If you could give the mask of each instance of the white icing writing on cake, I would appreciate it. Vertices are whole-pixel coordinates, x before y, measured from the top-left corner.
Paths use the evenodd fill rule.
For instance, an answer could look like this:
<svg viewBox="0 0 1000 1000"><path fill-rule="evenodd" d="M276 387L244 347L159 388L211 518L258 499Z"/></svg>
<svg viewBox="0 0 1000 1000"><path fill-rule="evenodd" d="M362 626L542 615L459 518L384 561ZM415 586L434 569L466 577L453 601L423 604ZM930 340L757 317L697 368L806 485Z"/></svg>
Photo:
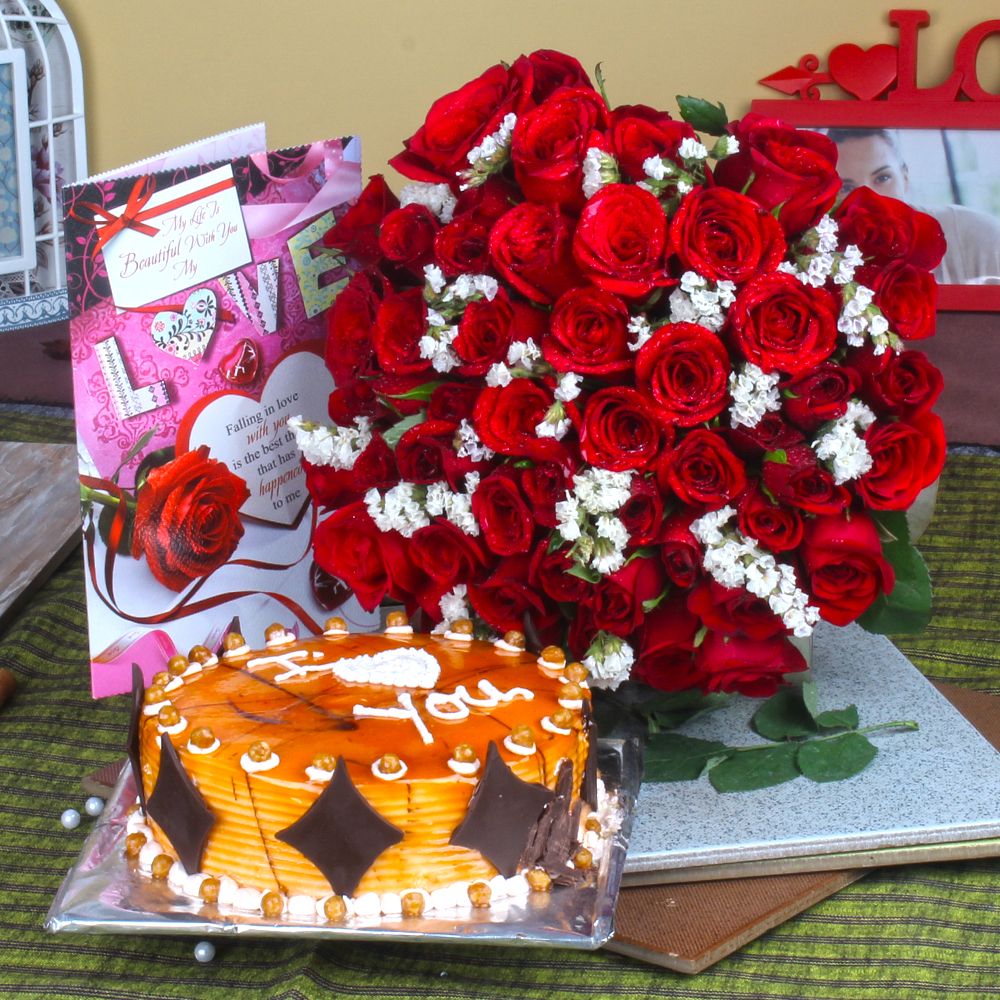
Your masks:
<svg viewBox="0 0 1000 1000"><path fill-rule="evenodd" d="M469 716L469 707L491 709L519 697L529 701L534 700L534 692L528 689L516 687L503 692L485 678L478 681L478 690L484 696L479 698L472 696L463 684L450 693L432 691L425 700L425 709L432 717L445 721L459 721ZM422 718L409 693L405 692L398 695L397 705L381 708L356 704L352 710L356 717L380 718L412 721L425 745L433 744L434 739Z"/></svg>
<svg viewBox="0 0 1000 1000"><path fill-rule="evenodd" d="M273 678L278 683L304 677L312 673L329 672L344 682L414 688L432 689L440 674L440 663L424 649L405 648L384 650L374 654L331 660L327 660L321 651L295 650L284 653L277 653L251 659L246 666L251 670L271 666L280 666L284 671Z"/></svg>

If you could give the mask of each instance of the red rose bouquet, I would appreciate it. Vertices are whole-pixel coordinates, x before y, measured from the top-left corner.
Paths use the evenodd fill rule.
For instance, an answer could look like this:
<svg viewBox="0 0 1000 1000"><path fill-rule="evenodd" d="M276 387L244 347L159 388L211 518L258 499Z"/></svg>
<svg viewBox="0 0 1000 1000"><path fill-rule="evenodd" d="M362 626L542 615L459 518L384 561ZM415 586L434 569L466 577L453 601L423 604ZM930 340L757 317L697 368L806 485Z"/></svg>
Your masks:
<svg viewBox="0 0 1000 1000"><path fill-rule="evenodd" d="M331 428L294 421L313 497L324 513L315 536L315 559L371 609L389 596L443 625L467 615L494 632L525 629L540 642L564 643L589 666L594 684L613 688L630 676L662 689L736 690L765 695L805 662L788 637L808 635L819 620L898 630L926 618L930 584L906 533L904 509L942 470L943 426L931 410L942 384L935 368L904 342L931 334L936 290L929 273L945 251L941 230L928 216L862 188L841 199L834 144L824 136L751 115L729 124L721 107L682 98L682 121L647 105L612 107L574 58L545 50L497 66L437 102L391 164L411 182L395 197L378 176L328 235L328 244L356 259L359 268L330 311L327 361L338 385L330 400Z"/></svg>

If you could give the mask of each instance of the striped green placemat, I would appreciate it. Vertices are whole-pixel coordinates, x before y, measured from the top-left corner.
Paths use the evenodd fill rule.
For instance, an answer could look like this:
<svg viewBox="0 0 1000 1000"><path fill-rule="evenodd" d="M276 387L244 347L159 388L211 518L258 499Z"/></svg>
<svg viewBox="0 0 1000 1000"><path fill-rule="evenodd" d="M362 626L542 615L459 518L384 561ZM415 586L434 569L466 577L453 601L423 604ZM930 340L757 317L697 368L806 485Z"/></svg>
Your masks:
<svg viewBox="0 0 1000 1000"><path fill-rule="evenodd" d="M1000 996L1000 862L929 865L877 871L695 977L688 977L607 953L474 947L217 940L218 958L206 967L193 960L193 939L46 934L40 927L57 886L80 850L89 821L70 833L59 826L59 814L67 806L83 807L79 779L119 753L126 717L123 697L92 703L88 694L82 567L77 554L36 594L28 608L0 639L0 665L14 669L21 683L15 701L0 710L0 995L21 997L178 998L237 995L246 998L365 997L481 1000L559 997L664 997L715 1000L734 998L890 998L953 995L974 998ZM1000 555L1000 459L964 455L951 458L943 478L936 517L922 545L937 586L936 617L924 634L898 644L929 677L1000 693L1000 580L995 571ZM21 416L0 413L0 439L72 441L71 423L56 417Z"/></svg>

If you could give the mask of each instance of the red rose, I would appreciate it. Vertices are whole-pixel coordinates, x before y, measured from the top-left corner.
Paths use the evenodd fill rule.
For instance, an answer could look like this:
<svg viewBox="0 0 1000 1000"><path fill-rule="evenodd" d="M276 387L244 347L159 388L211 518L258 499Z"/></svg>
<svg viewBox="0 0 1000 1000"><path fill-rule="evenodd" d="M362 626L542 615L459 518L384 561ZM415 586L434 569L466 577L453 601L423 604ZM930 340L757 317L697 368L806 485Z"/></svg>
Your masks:
<svg viewBox="0 0 1000 1000"><path fill-rule="evenodd" d="M434 239L434 259L448 278L453 278L464 273L482 273L487 270L489 261L488 246L489 228L486 222L470 214L455 219L440 229Z"/></svg>
<svg viewBox="0 0 1000 1000"><path fill-rule="evenodd" d="M544 527L551 528L556 527L555 504L564 499L567 486L567 477L561 465L554 461L540 461L521 471L521 487L532 509L535 521Z"/></svg>
<svg viewBox="0 0 1000 1000"><path fill-rule="evenodd" d="M777 500L815 514L835 514L847 507L850 501L850 494L846 487L836 484L830 472L820 465L813 450L808 445L797 445L784 450L784 462L779 455L763 463L763 485Z"/></svg>
<svg viewBox="0 0 1000 1000"><path fill-rule="evenodd" d="M384 401L393 408L382 407L377 416L386 418L386 425L394 423L398 420L398 415L411 416L422 410L425 404L419 397L422 393L418 393L416 398L412 398L413 391L427 384L429 374L422 372L403 375L381 374L365 381L379 400ZM344 421L335 420L342 425Z"/></svg>
<svg viewBox="0 0 1000 1000"><path fill-rule="evenodd" d="M658 689L670 691L687 689L701 684L701 676L694 667L693 656L695 636L700 626L699 619L688 610L683 596L679 595L662 603L645 618L639 649L638 661L633 670L633 678Z"/></svg>
<svg viewBox="0 0 1000 1000"><path fill-rule="evenodd" d="M365 266L377 263L382 256L379 244L379 228L387 215L399 207L399 202L381 175L373 175L356 202L345 214L325 235L323 241L326 246L337 249Z"/></svg>
<svg viewBox="0 0 1000 1000"><path fill-rule="evenodd" d="M839 226L840 241L842 245L855 244L871 266L881 267L893 261L903 261L925 270L934 270L944 256L946 245L940 225L933 217L917 211L903 201L881 195L867 186L860 186L851 191L840 204L834 214Z"/></svg>
<svg viewBox="0 0 1000 1000"><path fill-rule="evenodd" d="M556 204L571 210L579 209L585 200L582 188L582 163L594 131L607 128L607 108L602 97L588 86L562 90L518 119L511 138L511 157L515 176L526 200Z"/></svg>
<svg viewBox="0 0 1000 1000"><path fill-rule="evenodd" d="M456 429L456 425L443 421L426 420L403 433L394 450L401 480L421 484L428 484L445 479L448 472L454 473L453 465L458 461L453 444ZM471 465L461 472L470 471Z"/></svg>
<svg viewBox="0 0 1000 1000"><path fill-rule="evenodd" d="M784 632L785 628L783 621L772 612L766 601L753 595L744 588L727 588L713 580L703 583L688 594L687 603L689 610L698 616L706 627L725 635L740 635L757 640L766 639Z"/></svg>
<svg viewBox="0 0 1000 1000"><path fill-rule="evenodd" d="M937 283L929 272L901 262L895 262L882 269L871 285L875 294L874 301L889 322L890 328L905 340L923 339L932 336L935 331L937 303Z"/></svg>
<svg viewBox="0 0 1000 1000"><path fill-rule="evenodd" d="M689 432L672 451L665 456L660 471L661 487L666 483L683 503L695 506L716 508L738 496L746 487L746 475L743 463L730 449L721 434L705 429L697 429Z"/></svg>
<svg viewBox="0 0 1000 1000"><path fill-rule="evenodd" d="M521 193L515 184L502 175L493 175L480 185L467 188L459 191L452 221L457 221L463 218L472 218L490 227L514 205L522 201Z"/></svg>
<svg viewBox="0 0 1000 1000"><path fill-rule="evenodd" d="M738 454L749 457L759 457L761 453L789 448L804 442L805 438L801 431L789 424L777 412L767 412L754 428L738 425L730 431L728 439L731 445Z"/></svg>
<svg viewBox="0 0 1000 1000"><path fill-rule="evenodd" d="M633 181L647 180L643 166L644 160L654 156L670 159L679 164L678 149L685 138L697 139L692 127L685 122L673 120L669 114L644 105L619 106L612 111L609 138L612 152L624 177Z"/></svg>
<svg viewBox="0 0 1000 1000"><path fill-rule="evenodd" d="M453 589L458 584L468 584L480 574L487 564L487 557L479 541L465 534L452 523L443 519L437 519L429 525L417 530L409 540L413 562L421 568L428 578L428 584L419 595L421 607L437 621L440 617L439 603L442 595Z"/></svg>
<svg viewBox="0 0 1000 1000"><path fill-rule="evenodd" d="M531 559L530 584L555 602L578 604L587 598L593 591L594 585L580 577L568 573L574 564L567 554L568 550L564 548L549 551L549 542L544 540L536 546Z"/></svg>
<svg viewBox="0 0 1000 1000"><path fill-rule="evenodd" d="M616 515L628 532L631 544L636 546L647 545L657 540L663 522L664 506L662 495L654 479L642 477L633 477L630 497L618 511Z"/></svg>
<svg viewBox="0 0 1000 1000"><path fill-rule="evenodd" d="M243 534L239 510L250 494L243 479L231 472L225 464L209 457L207 445L184 453L163 465L153 468L137 493L131 549L134 558L145 557L154 577L170 590L179 591L193 580L205 577L224 564L234 552Z"/></svg>
<svg viewBox="0 0 1000 1000"><path fill-rule="evenodd" d="M725 187L697 189L684 197L671 222L671 241L684 270L692 270L713 282L726 280L741 284L763 271L773 271L784 258L786 243L780 226L774 216L764 210L750 198Z"/></svg>
<svg viewBox="0 0 1000 1000"><path fill-rule="evenodd" d="M861 381L854 369L842 367L832 362L823 362L811 371L807 371L781 383L784 415L792 422L805 431L814 431L823 423L836 419L846 412L847 404L860 388Z"/></svg>
<svg viewBox="0 0 1000 1000"><path fill-rule="evenodd" d="M512 208L495 223L489 238L490 256L494 267L500 276L531 301L546 304L552 303L565 291L578 283L579 276L572 257L573 220L555 206L525 202Z"/></svg>
<svg viewBox="0 0 1000 1000"><path fill-rule="evenodd" d="M491 575L483 582L469 585L468 594L470 604L483 620L499 631L523 630L525 615L530 614L540 621L544 619L546 610L542 597L528 584L529 570L529 558L521 555L503 559Z"/></svg>
<svg viewBox="0 0 1000 1000"><path fill-rule="evenodd" d="M492 364L505 360L512 337L512 328L514 309L505 292L501 288L492 301L484 299L467 304L458 326L458 334L452 344L453 349L463 363L459 369L462 375L483 375Z"/></svg>
<svg viewBox="0 0 1000 1000"><path fill-rule="evenodd" d="M865 396L879 411L892 415L911 417L929 410L937 400L943 388L943 380L940 370L918 350L906 350L892 355L885 368L865 380Z"/></svg>
<svg viewBox="0 0 1000 1000"><path fill-rule="evenodd" d="M468 168L466 154L485 137L498 129L505 115L511 112L520 114L528 103L531 94L525 92L523 71L513 72L499 63L455 91L441 97L432 104L423 124L416 133L404 142L404 151L390 160L390 165L409 179L434 183L442 181L452 183L457 172Z"/></svg>
<svg viewBox="0 0 1000 1000"><path fill-rule="evenodd" d="M803 656L787 639L781 636L763 640L727 636L709 631L696 653L696 665L703 675L703 687L709 691L737 692L753 697L767 697L775 693L786 674L806 669L807 665Z"/></svg>
<svg viewBox="0 0 1000 1000"><path fill-rule="evenodd" d="M389 213L383 220L378 239L380 249L386 258L418 273L432 258L436 234L439 227L437 220L427 207L419 204L411 204Z"/></svg>
<svg viewBox="0 0 1000 1000"><path fill-rule="evenodd" d="M328 414L332 422L340 426L350 426L357 417L363 416L375 421L390 415L390 411L383 406L370 380L352 378L343 382L332 391L328 400Z"/></svg>
<svg viewBox="0 0 1000 1000"><path fill-rule="evenodd" d="M314 533L313 544L315 561L326 572L344 581L357 598L362 607L369 611L374 610L389 592L390 580L381 545L382 534L369 515L363 502L357 502L341 508L319 523Z"/></svg>
<svg viewBox="0 0 1000 1000"><path fill-rule="evenodd" d="M590 464L614 471L645 468L658 456L663 438L668 429L662 428L641 394L635 390L623 387L613 387L597 391L587 400L580 429L580 450L585 460Z"/></svg>
<svg viewBox="0 0 1000 1000"><path fill-rule="evenodd" d="M942 422L936 414L925 412L906 420L888 423L877 421L871 425L865 435L865 443L873 462L873 467L856 481L856 490L868 508L879 510L903 510L911 506L919 492L937 479L943 467L945 458L945 436Z"/></svg>
<svg viewBox="0 0 1000 1000"><path fill-rule="evenodd" d="M682 427L691 427L710 420L724 409L728 400L728 383L730 364L728 351L717 335L699 325L687 323L665 324L639 350L636 360L636 385L639 390L651 394L658 405L657 414L664 422Z"/></svg>
<svg viewBox="0 0 1000 1000"><path fill-rule="evenodd" d="M529 455L537 453L540 442L535 431L536 425L541 422L554 399L551 393L530 379L516 379L504 387L487 387L481 393L475 405L473 423L480 440L495 452L508 455Z"/></svg>
<svg viewBox="0 0 1000 1000"><path fill-rule="evenodd" d="M797 548L802 541L804 529L802 519L796 510L772 502L756 483L738 501L739 528L742 533L759 541L765 548L775 552L789 551Z"/></svg>
<svg viewBox="0 0 1000 1000"><path fill-rule="evenodd" d="M637 557L633 559L618 571L602 580L595 588L587 602L595 627L626 638L639 627L643 619L643 603L658 598L667 584L662 566L657 559Z"/></svg>
<svg viewBox="0 0 1000 1000"><path fill-rule="evenodd" d="M836 298L827 290L804 285L791 275L778 272L763 275L748 282L739 292L728 316L736 342L745 357L766 372L779 371L794 375L814 368L831 355L836 346L839 307Z"/></svg>
<svg viewBox="0 0 1000 1000"><path fill-rule="evenodd" d="M380 297L371 277L365 272L357 272L337 296L328 315L328 333L325 350L325 362L336 382L341 383L372 371L374 359L372 335L380 302Z"/></svg>
<svg viewBox="0 0 1000 1000"><path fill-rule="evenodd" d="M882 592L890 593L894 585L893 569L883 556L877 530L873 521L864 513L852 512L849 518L845 515L817 517L807 525L802 559L812 603L818 607L824 619L836 625L846 625L863 613Z"/></svg>
<svg viewBox="0 0 1000 1000"><path fill-rule="evenodd" d="M474 493L471 502L472 512L481 528L485 542L492 552L504 556L527 552L531 547L534 531L534 523L531 512L520 492L515 479L504 471L497 471L483 479Z"/></svg>
<svg viewBox="0 0 1000 1000"><path fill-rule="evenodd" d="M381 489L396 485L399 480L393 453L380 434L375 434L367 448L356 459L353 469L335 469L329 466L317 466L303 460L302 464L306 474L306 485L315 504L319 509L334 509L361 499L368 490L374 487Z"/></svg>
<svg viewBox="0 0 1000 1000"><path fill-rule="evenodd" d="M431 370L431 361L420 356L419 342L426 332L426 308L421 289L415 288L399 293L389 293L379 306L372 335L372 340L379 365L387 372L401 375Z"/></svg>
<svg viewBox="0 0 1000 1000"><path fill-rule="evenodd" d="M597 288L581 287L569 290L560 297L553 308L548 333L542 340L542 348L545 359L558 371L606 375L631 368L632 362L628 347L630 314L625 303L617 296Z"/></svg>
<svg viewBox="0 0 1000 1000"><path fill-rule="evenodd" d="M471 419L474 405L479 395L479 388L474 385L456 382L443 382L434 389L427 407L427 418L431 420L441 420L457 425L464 419Z"/></svg>
<svg viewBox="0 0 1000 1000"><path fill-rule="evenodd" d="M537 50L529 55L520 57L518 62L526 59L531 67L532 90L531 95L535 103L540 103L548 98L554 92L564 87L591 86L590 80L588 75L577 59L564 53L554 50Z"/></svg>
<svg viewBox="0 0 1000 1000"><path fill-rule="evenodd" d="M683 590L689 589L700 575L702 562L702 548L690 531L690 525L697 515L693 510L684 512L671 514L663 524L660 548L660 556L669 579L679 588Z"/></svg>
<svg viewBox="0 0 1000 1000"><path fill-rule="evenodd" d="M655 287L669 284L671 280L664 269L664 258L668 248L666 219L662 206L653 194L635 185L608 184L592 196L582 211L573 239L573 255L584 276L601 289L630 298L642 298Z"/></svg>
<svg viewBox="0 0 1000 1000"><path fill-rule="evenodd" d="M717 184L746 194L769 212L776 210L781 227L788 236L795 235L812 226L832 207L840 187L840 180L836 171L837 147L827 136L813 131L797 129L782 122L755 114L750 114L730 125L730 131L740 144L739 152L725 158L715 166L714 177Z"/></svg>

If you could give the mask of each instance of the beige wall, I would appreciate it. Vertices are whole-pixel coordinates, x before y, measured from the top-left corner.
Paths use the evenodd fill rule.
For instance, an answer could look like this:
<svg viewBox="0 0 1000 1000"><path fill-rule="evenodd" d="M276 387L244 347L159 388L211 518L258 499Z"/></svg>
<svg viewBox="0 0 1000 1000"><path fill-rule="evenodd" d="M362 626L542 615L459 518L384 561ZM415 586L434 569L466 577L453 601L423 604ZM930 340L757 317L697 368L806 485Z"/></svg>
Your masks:
<svg viewBox="0 0 1000 1000"><path fill-rule="evenodd" d="M723 101L734 116L745 111L750 98L777 96L754 82L813 51L823 59L831 47L846 40L864 46L897 40L883 8L862 0L504 0L491 3L464 0L60 0L78 36L84 62L91 171L108 169L208 134L258 120L266 120L271 147L355 132L363 136L365 173L375 173L417 127L431 101L494 63L540 47L560 48L577 56L588 69L602 60L612 103L646 103L672 110L678 91ZM922 83L933 84L946 76L955 44L968 27L1000 14L990 0L964 0L930 7L932 26L923 30L920 57ZM991 38L979 57L981 83L1000 92L1000 38Z"/></svg>

